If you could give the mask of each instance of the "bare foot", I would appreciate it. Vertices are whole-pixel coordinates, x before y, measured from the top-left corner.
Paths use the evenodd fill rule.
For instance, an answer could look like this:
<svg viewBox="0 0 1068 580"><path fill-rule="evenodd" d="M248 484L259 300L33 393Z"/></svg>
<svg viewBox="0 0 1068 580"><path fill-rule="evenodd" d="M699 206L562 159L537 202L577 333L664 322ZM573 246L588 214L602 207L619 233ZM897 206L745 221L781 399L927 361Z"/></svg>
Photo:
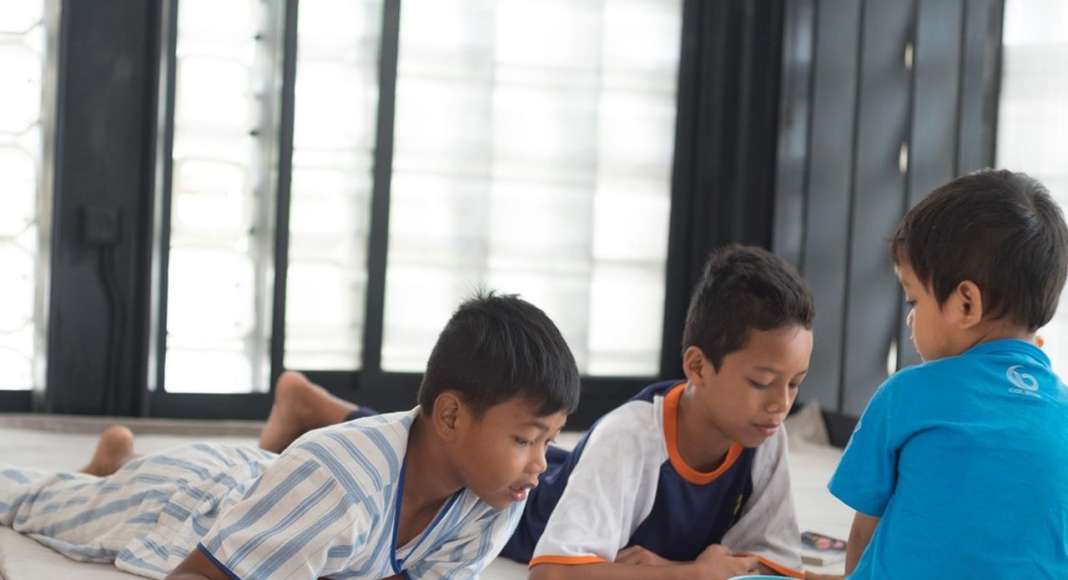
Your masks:
<svg viewBox="0 0 1068 580"><path fill-rule="evenodd" d="M313 383L303 374L295 371L286 371L281 374L275 386L275 397L269 417L261 433L259 447L280 454L286 447L301 435L310 430L344 421L349 414L360 407L354 404L334 396L320 386Z"/></svg>
<svg viewBox="0 0 1068 580"><path fill-rule="evenodd" d="M109 427L102 433L89 463L78 471L100 477L104 477L114 473L135 456L133 452L133 433L123 425L114 425Z"/></svg>

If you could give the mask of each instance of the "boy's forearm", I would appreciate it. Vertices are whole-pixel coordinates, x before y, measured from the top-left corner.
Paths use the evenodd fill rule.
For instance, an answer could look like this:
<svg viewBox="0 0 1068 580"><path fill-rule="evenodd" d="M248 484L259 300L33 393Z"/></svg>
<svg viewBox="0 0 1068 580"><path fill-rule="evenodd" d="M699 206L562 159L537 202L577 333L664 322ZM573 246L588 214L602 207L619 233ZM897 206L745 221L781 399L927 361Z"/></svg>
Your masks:
<svg viewBox="0 0 1068 580"><path fill-rule="evenodd" d="M698 565L691 563L673 565L653 566L610 563L579 565L543 564L531 568L529 580L570 580L574 579L589 580L693 580L703 577Z"/></svg>
<svg viewBox="0 0 1068 580"><path fill-rule="evenodd" d="M871 539L881 518L865 515L857 511L852 525L847 544L846 561L846 566L845 570L847 575L853 572L863 553Z"/></svg>

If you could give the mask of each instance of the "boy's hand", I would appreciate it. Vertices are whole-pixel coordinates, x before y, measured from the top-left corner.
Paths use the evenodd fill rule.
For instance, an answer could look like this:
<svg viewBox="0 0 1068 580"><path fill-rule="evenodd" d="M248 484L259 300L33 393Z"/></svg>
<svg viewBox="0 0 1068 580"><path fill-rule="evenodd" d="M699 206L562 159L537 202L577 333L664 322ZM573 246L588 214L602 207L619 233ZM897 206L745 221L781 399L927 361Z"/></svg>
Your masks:
<svg viewBox="0 0 1068 580"><path fill-rule="evenodd" d="M701 578L711 580L723 580L739 575L759 573L759 562L756 556L734 556L726 546L715 544L705 549L698 557L695 563L701 566L702 570Z"/></svg>
<svg viewBox="0 0 1068 580"><path fill-rule="evenodd" d="M656 566L673 565L677 565L678 562L665 559L641 546L635 545L618 552L615 562L618 564Z"/></svg>

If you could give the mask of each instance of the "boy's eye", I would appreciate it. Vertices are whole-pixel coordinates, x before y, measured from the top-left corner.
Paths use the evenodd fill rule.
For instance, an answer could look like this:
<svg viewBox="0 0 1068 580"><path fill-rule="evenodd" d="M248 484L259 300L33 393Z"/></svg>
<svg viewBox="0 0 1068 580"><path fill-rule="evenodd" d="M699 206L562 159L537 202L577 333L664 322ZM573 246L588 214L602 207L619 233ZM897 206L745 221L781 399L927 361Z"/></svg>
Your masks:
<svg viewBox="0 0 1068 580"><path fill-rule="evenodd" d="M513 436L514 441L521 447L526 447L532 445L533 441L517 436Z"/></svg>
<svg viewBox="0 0 1068 580"><path fill-rule="evenodd" d="M908 299L907 298L906 303L910 308L915 307L916 303L916 300Z"/></svg>
<svg viewBox="0 0 1068 580"><path fill-rule="evenodd" d="M761 383L752 379L748 379L749 383L754 387L759 388L766 388L770 386L770 383L768 384Z"/></svg>

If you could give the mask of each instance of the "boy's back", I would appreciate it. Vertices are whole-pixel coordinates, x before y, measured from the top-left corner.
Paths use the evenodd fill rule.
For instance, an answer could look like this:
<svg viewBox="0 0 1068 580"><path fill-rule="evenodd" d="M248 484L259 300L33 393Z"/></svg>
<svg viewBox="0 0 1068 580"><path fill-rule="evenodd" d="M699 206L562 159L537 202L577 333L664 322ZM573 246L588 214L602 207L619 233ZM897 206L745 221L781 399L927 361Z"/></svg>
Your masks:
<svg viewBox="0 0 1068 580"><path fill-rule="evenodd" d="M831 492L858 511L850 535L846 569L855 578L975 577L990 578L1068 578L1068 434L1068 396L1034 334L1054 317L1068 274L1068 228L1060 210L1043 185L1023 174L985 169L953 180L933 191L905 214L890 240L889 251L909 309L907 320L915 348L926 364L899 372L878 389L862 416L830 486Z"/></svg>
<svg viewBox="0 0 1068 580"><path fill-rule="evenodd" d="M831 492L864 514L882 514L878 529L852 578L918 578L988 569L989 578L1056 578L1068 569L1068 431L1068 391L1050 369L1049 359L1037 346L1016 339L983 343L959 356L933 361L896 374L874 396L831 485Z"/></svg>
<svg viewBox="0 0 1068 580"><path fill-rule="evenodd" d="M983 343L958 356L941 359L898 373L876 392L830 486L833 493L863 513L883 516L863 560L850 578L927 577L983 570L985 578L1062 577L1068 566L1068 448L1068 390L1050 369L1049 359L1036 345L1020 340L1000 340Z"/></svg>

